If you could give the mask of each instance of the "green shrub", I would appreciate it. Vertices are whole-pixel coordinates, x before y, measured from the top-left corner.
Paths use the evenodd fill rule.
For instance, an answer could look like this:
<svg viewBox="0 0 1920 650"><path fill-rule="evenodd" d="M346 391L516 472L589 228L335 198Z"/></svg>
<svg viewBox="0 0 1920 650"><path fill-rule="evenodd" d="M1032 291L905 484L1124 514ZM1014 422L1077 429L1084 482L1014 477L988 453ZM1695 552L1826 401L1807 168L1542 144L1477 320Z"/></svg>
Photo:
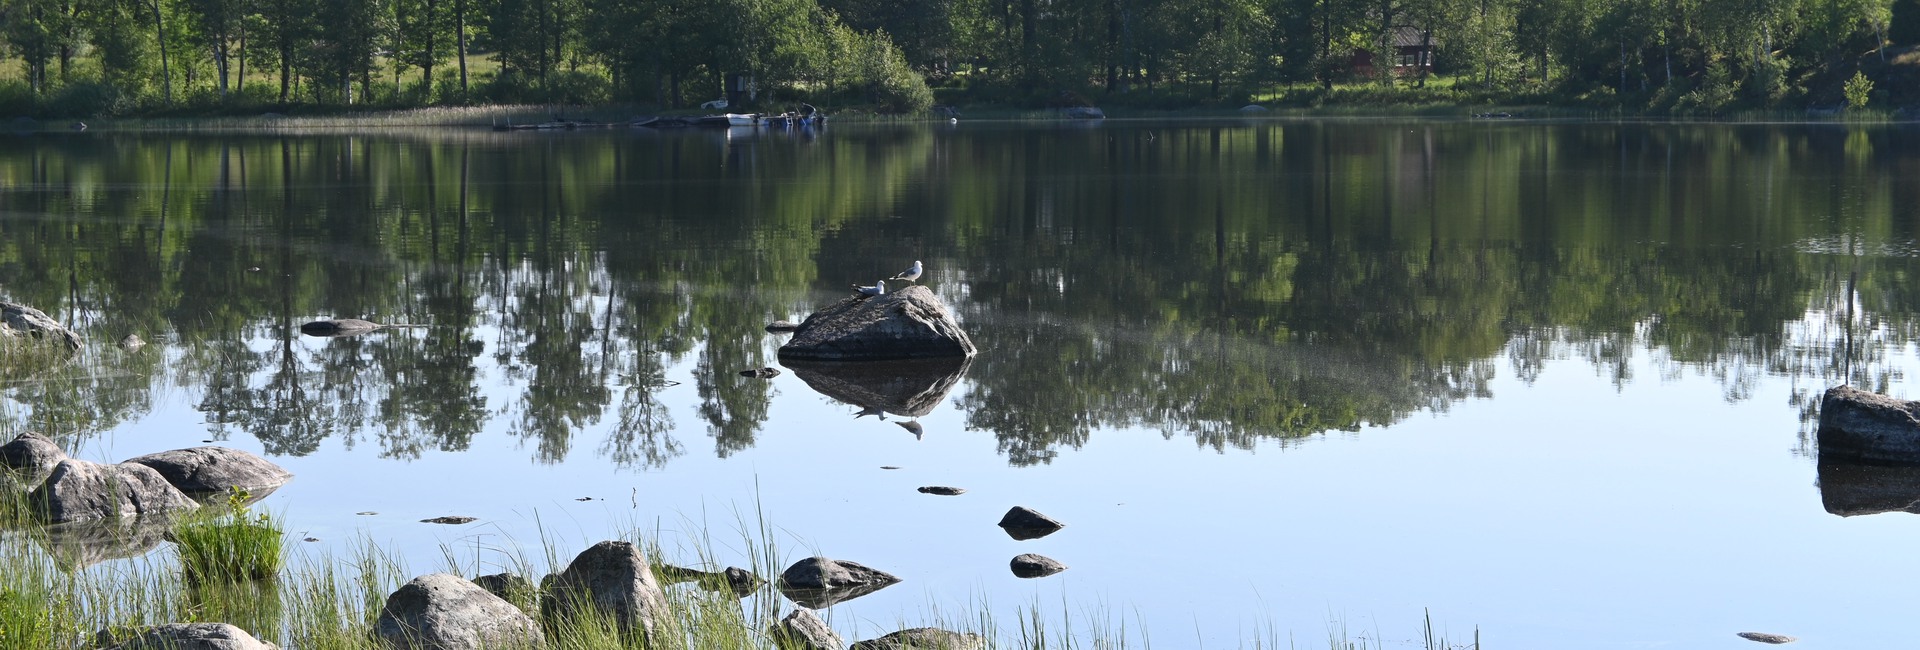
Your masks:
<svg viewBox="0 0 1920 650"><path fill-rule="evenodd" d="M280 523L268 514L252 514L246 504L250 494L236 487L229 495L226 508L213 516L200 515L187 518L175 526L172 531L187 583L191 585L273 579L283 564L283 531Z"/></svg>
<svg viewBox="0 0 1920 650"><path fill-rule="evenodd" d="M1861 72L1857 72L1843 85L1843 93L1850 109L1864 109L1871 99L1874 83Z"/></svg>

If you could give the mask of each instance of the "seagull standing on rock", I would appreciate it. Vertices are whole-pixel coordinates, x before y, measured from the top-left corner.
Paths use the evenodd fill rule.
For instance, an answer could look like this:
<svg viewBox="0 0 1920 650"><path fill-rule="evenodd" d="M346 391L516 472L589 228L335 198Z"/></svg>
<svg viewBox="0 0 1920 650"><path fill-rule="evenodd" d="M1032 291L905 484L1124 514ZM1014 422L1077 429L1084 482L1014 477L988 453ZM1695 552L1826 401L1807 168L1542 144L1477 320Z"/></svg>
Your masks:
<svg viewBox="0 0 1920 650"><path fill-rule="evenodd" d="M868 297L883 295L885 292L884 280L876 282L874 286L851 285L861 296Z"/></svg>
<svg viewBox="0 0 1920 650"><path fill-rule="evenodd" d="M921 261L916 260L912 266L906 270L888 279L891 280L902 280L917 284L915 281L922 275L923 269Z"/></svg>

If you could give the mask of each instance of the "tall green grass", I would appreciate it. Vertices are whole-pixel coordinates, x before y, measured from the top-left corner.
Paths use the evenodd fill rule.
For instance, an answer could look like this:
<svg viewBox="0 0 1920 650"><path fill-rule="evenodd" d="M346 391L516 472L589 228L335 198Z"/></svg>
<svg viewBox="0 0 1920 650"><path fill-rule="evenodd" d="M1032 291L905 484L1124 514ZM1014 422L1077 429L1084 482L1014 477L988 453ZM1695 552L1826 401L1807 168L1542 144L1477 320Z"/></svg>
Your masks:
<svg viewBox="0 0 1920 650"><path fill-rule="evenodd" d="M217 584L268 581L277 577L283 564L283 526L269 513L253 513L248 506L252 496L247 491L234 487L229 494L224 508L210 514L204 511L187 515L173 527L172 534L187 582L196 587Z"/></svg>
<svg viewBox="0 0 1920 650"><path fill-rule="evenodd" d="M123 639L143 626L171 622L222 622L234 624L265 640L301 650L371 650L382 647L372 633L387 596L416 573L371 540L359 540L338 555L330 550L293 552L270 579L260 579L254 568L192 569L185 543L141 556L83 567L61 566L29 527L0 533L0 650L82 647L102 631ZM770 581L742 599L723 586L686 583L667 587L667 632L649 640L621 632L618 622L592 610L564 621L545 621L546 649L561 650L772 650L777 647L766 626L793 608ZM902 614L898 628L930 626L983 635L993 647L1044 650L1151 648L1154 644L1136 615L1118 614L1102 605L1080 611L1068 602L1019 606L1010 613L982 599L952 609L930 604L923 612ZM737 542L706 532L726 529L693 523L676 547L662 547L658 525L649 536L634 527L624 537L642 542L651 559L718 569L721 556L743 559L754 574L770 579L791 559L772 541L780 532L757 511L737 517ZM468 576L505 569L539 586L541 575L563 569L581 543L552 540L543 528L538 546L499 544L444 550L450 570ZM1321 648L1351 650L1381 647L1378 633L1352 635L1342 625L1330 627L1325 639L1299 643L1289 634L1257 629L1240 640L1240 648ZM1424 623L1422 640L1429 650L1478 648L1477 630L1472 644L1453 642L1436 633L1430 616ZM234 571L239 580L209 580L212 571ZM538 621L537 597L521 604ZM1187 647L1191 641L1175 633L1172 647ZM258 514L238 518L258 522Z"/></svg>

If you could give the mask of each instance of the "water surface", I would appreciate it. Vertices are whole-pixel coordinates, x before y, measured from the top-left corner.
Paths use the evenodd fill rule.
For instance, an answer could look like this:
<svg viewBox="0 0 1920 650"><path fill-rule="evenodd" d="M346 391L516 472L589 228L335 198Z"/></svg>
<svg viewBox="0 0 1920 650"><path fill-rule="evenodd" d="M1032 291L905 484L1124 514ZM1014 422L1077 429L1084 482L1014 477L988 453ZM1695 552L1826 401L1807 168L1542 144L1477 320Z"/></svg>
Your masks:
<svg viewBox="0 0 1920 650"><path fill-rule="evenodd" d="M1883 646L1904 640L1920 568L1915 515L1857 503L1862 480L1920 498L1920 476L1818 464L1811 423L1822 389L1844 382L1908 397L1920 294L1911 288L1920 233L1920 133L1905 126L1268 121L852 127L801 134L730 131L523 133L417 130L215 134L51 133L0 139L0 295L42 308L86 335L89 364L5 380L5 428L49 432L83 458L106 461L209 441L265 454L299 476L263 505L285 515L295 536L345 548L363 534L403 555L415 574L442 569L447 548L474 572L499 571L504 550L558 537L568 552L639 529L662 540L671 561L742 564L764 518L788 562L816 552L888 570L906 582L824 612L850 640L985 610L1008 626L1023 607L1166 647L1228 647L1271 637L1322 646L1330 625L1394 648L1414 642L1425 610L1449 637L1519 648L1748 647L1737 631L1790 633L1811 649ZM929 413L864 416L788 371L769 381L736 373L778 363L768 321L799 318L917 260L982 350ZM1012 505L1032 506L1069 524L1045 539L1016 542L992 525ZM296 325L323 316L431 325L348 338L303 337ZM1040 581L1013 578L1006 562L1032 551L1072 567ZM456 528L415 522L447 513L482 519ZM968 488L957 498L916 493L935 483ZM152 343L134 354L112 346L129 333Z"/></svg>

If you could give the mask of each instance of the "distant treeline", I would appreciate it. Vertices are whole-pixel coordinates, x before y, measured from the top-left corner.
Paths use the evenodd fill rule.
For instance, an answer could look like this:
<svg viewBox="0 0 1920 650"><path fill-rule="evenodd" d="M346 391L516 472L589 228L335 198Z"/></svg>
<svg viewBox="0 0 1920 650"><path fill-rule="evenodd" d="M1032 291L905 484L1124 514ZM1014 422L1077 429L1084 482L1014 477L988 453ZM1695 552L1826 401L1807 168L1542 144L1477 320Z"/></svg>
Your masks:
<svg viewBox="0 0 1920 650"><path fill-rule="evenodd" d="M1153 107L1233 106L1246 101L1444 103L1550 102L1644 110L1716 111L1731 107L1900 106L1920 99L1920 53L1907 46L1920 41L1920 0L0 0L0 114L95 115L256 111L265 106L394 107L522 102L688 107L747 89L761 107L802 101L896 112L922 111L935 102L1036 107L1086 102Z"/></svg>

